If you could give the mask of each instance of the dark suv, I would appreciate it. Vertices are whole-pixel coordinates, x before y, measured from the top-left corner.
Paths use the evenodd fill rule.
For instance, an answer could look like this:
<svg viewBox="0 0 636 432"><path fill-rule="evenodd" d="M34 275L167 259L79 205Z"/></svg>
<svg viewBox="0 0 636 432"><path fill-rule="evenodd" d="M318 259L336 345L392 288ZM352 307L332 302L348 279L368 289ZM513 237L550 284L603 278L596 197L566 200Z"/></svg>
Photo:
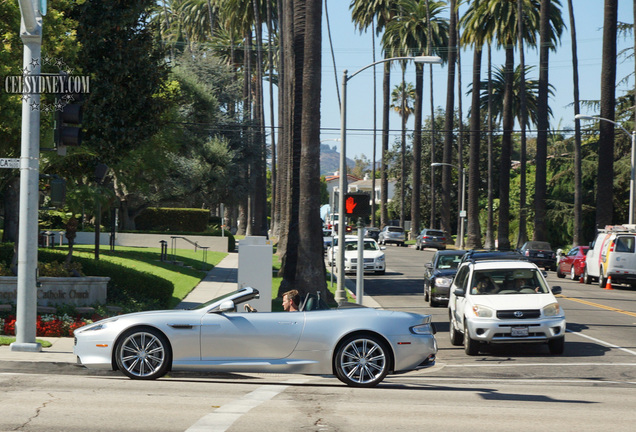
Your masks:
<svg viewBox="0 0 636 432"><path fill-rule="evenodd" d="M556 254L552 249L548 242L538 241L528 241L520 248L519 252L523 255L530 261L534 263L539 267L548 270L556 271Z"/></svg>

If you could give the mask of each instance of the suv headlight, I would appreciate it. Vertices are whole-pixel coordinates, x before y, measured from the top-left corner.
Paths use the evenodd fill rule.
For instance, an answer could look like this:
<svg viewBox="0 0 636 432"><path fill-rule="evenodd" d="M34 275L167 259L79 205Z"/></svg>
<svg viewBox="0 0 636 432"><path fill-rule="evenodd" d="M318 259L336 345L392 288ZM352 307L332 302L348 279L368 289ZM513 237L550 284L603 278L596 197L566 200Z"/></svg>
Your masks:
<svg viewBox="0 0 636 432"><path fill-rule="evenodd" d="M489 318L493 317L494 313L494 310L488 307L481 305L473 305L472 309L476 316L482 318Z"/></svg>
<svg viewBox="0 0 636 432"><path fill-rule="evenodd" d="M559 316L561 313L560 305L556 302L549 305L545 306L542 310L543 315L547 317Z"/></svg>
<svg viewBox="0 0 636 432"><path fill-rule="evenodd" d="M383 255L379 256L375 259L377 260L375 261L382 262L385 260L385 256Z"/></svg>
<svg viewBox="0 0 636 432"><path fill-rule="evenodd" d="M452 281L450 278L442 277L436 277L434 281L434 285L445 288L450 287Z"/></svg>

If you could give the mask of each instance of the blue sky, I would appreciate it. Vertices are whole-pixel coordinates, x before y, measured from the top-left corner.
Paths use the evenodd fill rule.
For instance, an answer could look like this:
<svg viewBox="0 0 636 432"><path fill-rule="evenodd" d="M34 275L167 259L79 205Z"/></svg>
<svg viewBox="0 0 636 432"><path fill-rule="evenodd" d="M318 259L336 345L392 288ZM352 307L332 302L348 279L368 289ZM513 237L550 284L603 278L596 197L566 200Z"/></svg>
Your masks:
<svg viewBox="0 0 636 432"><path fill-rule="evenodd" d="M580 85L580 96L582 100L600 99L600 82L603 6L603 0L574 0L574 10L577 30ZM372 38L370 32L361 34L354 29L349 8L350 0L327 0L336 65L335 69L339 88L343 70L347 69L350 74L372 63ZM373 69L369 68L350 80L348 86L347 126L350 131L347 135L347 157L351 158L363 154L370 160L373 152ZM572 103L571 41L566 0L562 0L563 6L562 15L569 28L564 30L557 53L551 53L549 76L551 84L555 86L555 95L550 101L553 112L552 127L564 129L573 127L573 108L567 105ZM330 146L340 146L334 140L340 137L340 114L334 74L334 69L323 9L323 63L322 68L321 139ZM436 107L445 107L446 91L446 68L436 64L433 68L434 92L434 103ZM461 51L461 62L464 118L470 106L466 91L472 73L472 51ZM633 23L632 3L624 0L619 2L619 21ZM529 78L538 79L538 52L534 49L525 49L526 64L535 66ZM381 112L382 64L377 69L377 128L381 130ZM634 61L619 60L617 81L634 71ZM427 70L424 86L425 116L430 115L430 89L429 74ZM401 123L398 114L391 114L390 128L396 131L391 143L399 133ZM396 64L393 68L391 87L396 86L401 78L400 67ZM629 86L634 87L634 81L632 76L626 84L621 84L617 89L617 96L624 95ZM618 51L633 46L633 40L618 37ZM504 59L503 52L493 52L493 65L502 65ZM414 68L411 64L407 69L406 81L414 83ZM484 51L482 71L482 79L485 79L487 57ZM383 57L376 37L376 60ZM379 134L376 140L378 159L380 152L380 139ZM412 119L407 128L413 129ZM598 114L582 110L586 114Z"/></svg>

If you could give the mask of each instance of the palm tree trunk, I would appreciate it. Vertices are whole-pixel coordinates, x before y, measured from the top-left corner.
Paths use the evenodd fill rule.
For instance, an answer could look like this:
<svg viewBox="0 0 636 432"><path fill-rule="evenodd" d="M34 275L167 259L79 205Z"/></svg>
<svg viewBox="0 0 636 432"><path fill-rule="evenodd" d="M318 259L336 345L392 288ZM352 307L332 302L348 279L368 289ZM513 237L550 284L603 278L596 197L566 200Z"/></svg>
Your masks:
<svg viewBox="0 0 636 432"><path fill-rule="evenodd" d="M270 96L269 100L270 120L271 154L271 176L270 180L271 190L271 211L270 216L271 232L277 236L278 230L277 189L276 191L277 179L276 128L275 129L273 78L274 64L273 55L273 19L271 5L271 1L266 1L267 15L268 43L269 83L269 92Z"/></svg>
<svg viewBox="0 0 636 432"><path fill-rule="evenodd" d="M254 96L255 141L255 150L257 156L255 162L255 176L256 180L255 191L255 213L254 217L255 235L264 236L267 234L267 214L266 210L267 204L266 163L267 147L266 149L265 131L263 87L262 26L260 12L258 2L254 0L253 2L257 60L256 68L256 78Z"/></svg>
<svg viewBox="0 0 636 432"><path fill-rule="evenodd" d="M539 30L540 36L540 59L539 84L537 102L537 143L536 166L535 193L535 218L534 223L535 227L533 239L540 241L547 241L546 207L547 185L547 148L549 121L548 116L548 95L549 87L548 74L549 52L551 45L549 35L550 0L541 0L540 26Z"/></svg>
<svg viewBox="0 0 636 432"><path fill-rule="evenodd" d="M520 248L527 240L526 213L526 122L527 114L525 64L525 58L523 38L523 19L522 0L517 0L518 32L518 40L520 63L520 114L521 138L520 161L520 183L519 206L519 225L517 241L517 248Z"/></svg>
<svg viewBox="0 0 636 432"><path fill-rule="evenodd" d="M472 88L470 120L470 143L469 168L467 214L467 238L466 247L472 249L481 248L481 230L479 220L479 195L480 173L479 169L480 151L480 140L481 136L480 129L480 95L478 90L480 81L482 49L480 45L475 45L474 49L473 66Z"/></svg>
<svg viewBox="0 0 636 432"><path fill-rule="evenodd" d="M301 141L302 145L300 165L300 170L303 174L300 183L299 210L299 237L298 260L296 279L297 289L301 288L306 292L321 292L322 298L326 298L326 289L325 268L322 249L314 246L322 242L322 230L320 221L320 115L316 113L316 107L320 105L321 85L321 34L322 4L321 0L307 0L305 15L306 19L302 84L302 124Z"/></svg>
<svg viewBox="0 0 636 432"><path fill-rule="evenodd" d="M423 95L423 66L420 64L416 64L414 115L413 150L412 171L412 185L411 208L411 233L412 237L420 232L420 217L421 195L421 167L422 139L421 135L422 127Z"/></svg>
<svg viewBox="0 0 636 432"><path fill-rule="evenodd" d="M513 41L510 40L505 51L506 58L505 63L505 84L502 125L503 127L502 146L500 164L500 183L499 192L500 200L498 234L498 249L503 250L510 249L509 229L510 207L510 173L511 163L512 135L514 122L512 101L513 97L514 52Z"/></svg>
<svg viewBox="0 0 636 432"><path fill-rule="evenodd" d="M407 96L406 91L405 74L406 66L403 62L402 67L402 83L401 106L401 149L401 164L400 185L401 183L400 192L400 226L405 228L405 204L406 170L406 125L408 116L406 110L406 100Z"/></svg>
<svg viewBox="0 0 636 432"><path fill-rule="evenodd" d="M495 249L494 234L494 212L493 208L494 202L494 181L493 177L494 167L493 140L492 96L492 54L491 45L489 42L488 47L488 120L488 182L487 180L488 198L487 221L485 247L488 249Z"/></svg>
<svg viewBox="0 0 636 432"><path fill-rule="evenodd" d="M575 185L574 196L574 223L573 246L577 246L581 244L582 240L582 188L581 180L582 176L581 171L581 137L580 120L575 119L575 133L574 156L574 181ZM577 40L572 0L568 0L568 6L572 46L573 93L574 101L574 116L579 115L580 109L578 64L577 45Z"/></svg>
<svg viewBox="0 0 636 432"><path fill-rule="evenodd" d="M450 0L450 20L449 27L447 75L447 93L444 129L445 138L443 150L443 163L448 164L442 166L442 180L441 185L442 189L441 198L440 226L443 232L450 234L452 230L451 227L450 208L451 198L451 177L452 153L454 133L454 122L455 78L457 51L457 23L455 10L456 8L456 0Z"/></svg>
<svg viewBox="0 0 636 432"><path fill-rule="evenodd" d="M384 227L388 222L388 213L387 209L388 195L388 171L387 162L389 147L389 119L391 91L390 90L390 65L388 61L384 64L383 87L383 114L382 129L383 127L382 137L381 184L381 226Z"/></svg>
<svg viewBox="0 0 636 432"><path fill-rule="evenodd" d="M613 203L614 143L615 133L613 124L602 120L599 125L600 129L598 155L597 191L596 202L596 227L599 229L613 223ZM615 116L615 96L616 62L617 14L617 0L605 0L604 13L602 58L600 116L614 122Z"/></svg>

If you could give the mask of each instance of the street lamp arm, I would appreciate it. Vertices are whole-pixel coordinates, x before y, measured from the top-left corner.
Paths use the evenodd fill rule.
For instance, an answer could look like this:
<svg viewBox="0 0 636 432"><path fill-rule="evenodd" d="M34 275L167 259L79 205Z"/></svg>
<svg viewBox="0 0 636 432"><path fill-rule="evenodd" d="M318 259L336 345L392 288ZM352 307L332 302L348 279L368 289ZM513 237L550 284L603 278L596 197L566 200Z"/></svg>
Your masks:
<svg viewBox="0 0 636 432"><path fill-rule="evenodd" d="M368 65L360 69L352 74L347 76L346 70L345 75L346 80L349 80L361 72L369 68L378 64L385 63L390 61L401 60L412 60L417 63L433 63L438 64L442 62L441 58L437 56L406 56L402 57L395 57L379 60Z"/></svg>
<svg viewBox="0 0 636 432"><path fill-rule="evenodd" d="M618 127L622 130L628 135L631 136L632 134L624 128L621 124L617 122L603 117L597 116L591 116L587 115L577 114L574 118L578 120L594 120L605 121L613 124Z"/></svg>

